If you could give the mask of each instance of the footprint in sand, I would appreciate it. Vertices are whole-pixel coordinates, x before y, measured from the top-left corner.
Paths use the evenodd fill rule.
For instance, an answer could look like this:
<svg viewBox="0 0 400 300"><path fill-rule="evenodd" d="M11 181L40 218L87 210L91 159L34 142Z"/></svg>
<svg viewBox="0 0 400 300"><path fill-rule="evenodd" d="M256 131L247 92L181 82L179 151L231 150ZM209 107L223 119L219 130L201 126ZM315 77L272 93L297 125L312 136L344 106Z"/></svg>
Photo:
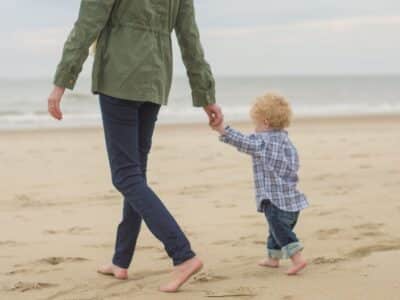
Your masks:
<svg viewBox="0 0 400 300"><path fill-rule="evenodd" d="M382 223L363 223L365 224L360 224L352 227L355 229L360 232L359 233L360 235L368 237L373 237L382 236L383 234L380 230L383 225L384 227L384 224ZM354 238L356 239L360 237L358 236Z"/></svg>
<svg viewBox="0 0 400 300"><path fill-rule="evenodd" d="M50 271L55 271L60 269L52 267L51 270L47 268L40 268L40 266L55 266L60 265L66 263L74 263L88 261L88 259L80 257L48 257L46 258L40 259L30 263L26 264L18 264L14 265L15 269L5 274L8 275L14 275L33 272L37 274L46 273Z"/></svg>
<svg viewBox="0 0 400 300"><path fill-rule="evenodd" d="M341 232L341 229L337 228L331 228L329 229L322 229L317 231L316 233L317 239L322 240L330 239L331 238Z"/></svg>
<svg viewBox="0 0 400 300"><path fill-rule="evenodd" d="M35 202L32 200L30 196L23 194L16 194L14 197L15 201L21 206L24 207L35 206Z"/></svg>
<svg viewBox="0 0 400 300"><path fill-rule="evenodd" d="M60 268L55 268L57 269L52 268L51 270L42 270L34 271L31 267L30 269L22 268L21 269L17 269L4 273L4 274L8 276L12 276L16 275L21 274L33 273L40 274L57 271L62 270L64 269Z"/></svg>
<svg viewBox="0 0 400 300"><path fill-rule="evenodd" d="M79 262L88 261L88 259L80 257L47 257L49 258L44 258L37 261L35 262L38 264L39 264L58 265L64 263L68 263Z"/></svg>
<svg viewBox="0 0 400 300"><path fill-rule="evenodd" d="M77 235L89 232L91 229L92 228L75 226L64 230L55 230L49 229L51 230L45 230L44 233L53 235L58 234L64 234Z"/></svg>
<svg viewBox="0 0 400 300"><path fill-rule="evenodd" d="M230 279L228 278L230 277L213 274L213 272L202 272L197 275L193 277L193 282L196 283L202 283L215 282Z"/></svg>
<svg viewBox="0 0 400 300"><path fill-rule="evenodd" d="M28 264L17 264L13 266L17 268L23 267L21 268L23 268L30 265L49 265L53 266L58 265L65 263L71 263L88 261L88 259L87 258L77 257L45 257L47 258L40 259Z"/></svg>
<svg viewBox="0 0 400 300"><path fill-rule="evenodd" d="M210 298L231 298L248 297L252 297L256 296L256 293L251 288L245 287L239 287L239 288L231 290L221 291L207 291L205 297Z"/></svg>
<svg viewBox="0 0 400 300"><path fill-rule="evenodd" d="M375 243L371 245L360 247L353 250L348 253L347 256L349 258L362 258L368 256L373 253L378 252L391 251L396 250L400 250L400 240L391 240L389 241L375 241Z"/></svg>
<svg viewBox="0 0 400 300"><path fill-rule="evenodd" d="M13 275L22 274L28 273L32 270L26 269L15 269L17 270L13 270L5 273L4 274L9 276Z"/></svg>
<svg viewBox="0 0 400 300"><path fill-rule="evenodd" d="M14 241L8 240L6 241L0 241L0 246L5 246L14 247L18 245L18 243Z"/></svg>
<svg viewBox="0 0 400 300"><path fill-rule="evenodd" d="M384 227L384 223L366 223L362 224L356 225L353 227L356 229L365 229L369 230L380 229L383 225Z"/></svg>
<svg viewBox="0 0 400 300"><path fill-rule="evenodd" d="M312 263L315 264L319 265L320 264L337 264L335 263L341 262L345 260L345 258L335 257L337 258L329 257L317 257L312 260Z"/></svg>
<svg viewBox="0 0 400 300"><path fill-rule="evenodd" d="M14 196L15 204L16 202L18 206L26 208L33 207L37 208L47 206L45 207L50 206L61 205L63 204L57 203L57 204L49 202L43 202L36 200L30 196L29 196L25 194L17 194Z"/></svg>
<svg viewBox="0 0 400 300"><path fill-rule="evenodd" d="M41 282L17 282L16 284L7 290L11 291L26 292L33 290L39 290L54 287L59 286L56 284Z"/></svg>

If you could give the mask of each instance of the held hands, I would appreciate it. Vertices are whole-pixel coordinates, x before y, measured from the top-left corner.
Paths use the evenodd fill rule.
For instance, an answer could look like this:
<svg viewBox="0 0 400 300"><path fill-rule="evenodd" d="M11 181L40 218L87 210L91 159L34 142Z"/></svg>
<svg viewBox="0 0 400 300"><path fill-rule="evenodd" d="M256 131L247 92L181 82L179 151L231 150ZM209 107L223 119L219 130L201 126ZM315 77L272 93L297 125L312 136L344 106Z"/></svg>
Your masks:
<svg viewBox="0 0 400 300"><path fill-rule="evenodd" d="M221 108L216 104L211 104L209 105L204 107L204 110L208 116L210 126L216 126L223 122L224 117L223 116Z"/></svg>
<svg viewBox="0 0 400 300"><path fill-rule="evenodd" d="M61 111L60 104L65 91L65 88L55 86L48 99L48 111L50 115L54 118L58 120L62 120L63 116L63 115Z"/></svg>
<svg viewBox="0 0 400 300"><path fill-rule="evenodd" d="M207 114L209 118L209 124L212 129L220 133L221 135L225 133L224 117L221 109L218 105L214 104L204 107L204 109Z"/></svg>

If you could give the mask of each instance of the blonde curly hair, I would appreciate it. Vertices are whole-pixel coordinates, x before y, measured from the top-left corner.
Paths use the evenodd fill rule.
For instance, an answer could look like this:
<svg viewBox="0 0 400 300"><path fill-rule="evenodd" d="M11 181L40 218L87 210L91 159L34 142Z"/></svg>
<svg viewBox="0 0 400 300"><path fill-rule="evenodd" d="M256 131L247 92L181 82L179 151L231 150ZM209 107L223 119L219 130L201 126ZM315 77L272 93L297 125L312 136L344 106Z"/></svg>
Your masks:
<svg viewBox="0 0 400 300"><path fill-rule="evenodd" d="M289 103L284 96L277 93L268 93L263 96L258 97L256 101L252 107L250 113L251 118L256 122L268 122L269 127L276 130L281 130L285 128L289 127L291 121L292 115L292 111Z"/></svg>

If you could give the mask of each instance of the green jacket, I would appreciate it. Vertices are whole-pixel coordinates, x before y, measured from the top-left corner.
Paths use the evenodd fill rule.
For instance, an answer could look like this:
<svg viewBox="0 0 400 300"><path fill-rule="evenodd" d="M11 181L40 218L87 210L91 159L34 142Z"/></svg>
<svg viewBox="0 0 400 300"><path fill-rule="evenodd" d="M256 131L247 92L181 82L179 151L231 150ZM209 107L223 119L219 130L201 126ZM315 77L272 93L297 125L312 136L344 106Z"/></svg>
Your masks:
<svg viewBox="0 0 400 300"><path fill-rule="evenodd" d="M215 103L215 82L209 64L205 61L204 54L200 41L198 28L196 23L193 0L82 0L79 16L65 44L61 61L58 66L54 81L57 86L73 89L84 62L88 56L90 47L97 39L97 45L92 76L92 93L102 93L122 99L148 101L160 104L167 104L172 80L173 59L172 55L171 32L175 30L191 86L194 106L204 106Z"/></svg>

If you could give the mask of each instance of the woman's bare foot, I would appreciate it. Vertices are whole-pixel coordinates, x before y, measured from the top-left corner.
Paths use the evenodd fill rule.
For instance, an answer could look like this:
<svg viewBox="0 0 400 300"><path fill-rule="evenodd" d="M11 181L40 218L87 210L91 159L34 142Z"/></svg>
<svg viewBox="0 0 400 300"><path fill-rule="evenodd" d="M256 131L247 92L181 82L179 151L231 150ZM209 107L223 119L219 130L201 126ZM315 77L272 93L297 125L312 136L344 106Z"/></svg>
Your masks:
<svg viewBox="0 0 400 300"><path fill-rule="evenodd" d="M107 265L102 266L98 269L98 273L105 275L109 275L121 280L125 280L128 279L128 270L126 269L121 268L113 264L109 264Z"/></svg>
<svg viewBox="0 0 400 300"><path fill-rule="evenodd" d="M259 261L258 265L264 267L274 268L278 268L279 266L279 261L280 260L271 258L267 258L260 261Z"/></svg>
<svg viewBox="0 0 400 300"><path fill-rule="evenodd" d="M291 258L293 265L286 273L288 275L295 275L302 270L307 266L307 264L306 260L302 257L300 252L297 253L291 257Z"/></svg>
<svg viewBox="0 0 400 300"><path fill-rule="evenodd" d="M160 291L164 292L171 293L177 292L182 285L192 276L198 272L202 269L203 265L202 261L196 257L195 257L175 267L172 276L172 280L168 283L160 287Z"/></svg>

